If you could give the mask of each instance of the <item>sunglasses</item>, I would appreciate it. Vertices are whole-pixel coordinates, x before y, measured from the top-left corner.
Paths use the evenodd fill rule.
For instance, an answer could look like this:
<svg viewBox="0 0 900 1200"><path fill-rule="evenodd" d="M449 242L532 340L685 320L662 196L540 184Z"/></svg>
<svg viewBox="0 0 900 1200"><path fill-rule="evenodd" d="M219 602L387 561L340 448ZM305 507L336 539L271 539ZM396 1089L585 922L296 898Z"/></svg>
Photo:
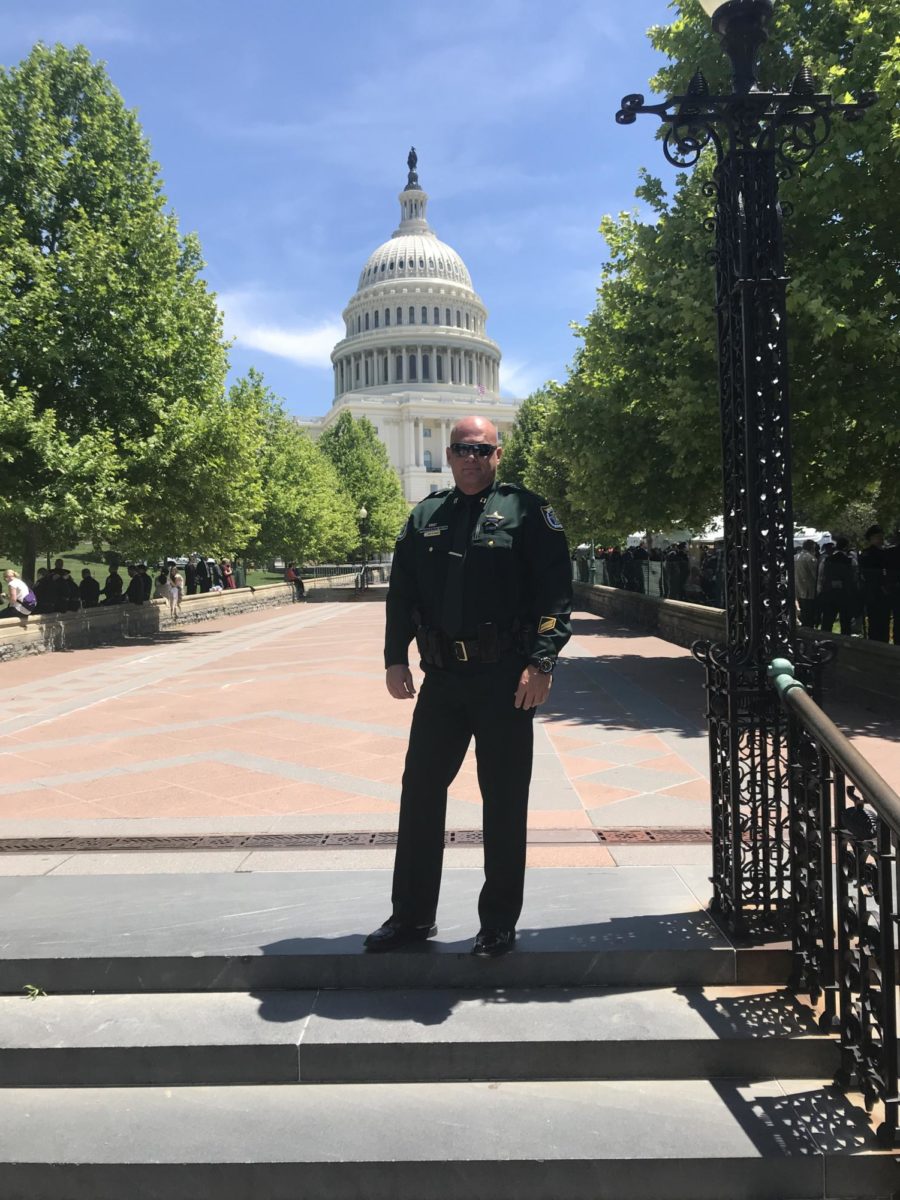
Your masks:
<svg viewBox="0 0 900 1200"><path fill-rule="evenodd" d="M497 450L497 446L484 443L466 443L456 442L451 444L450 448L453 454L458 458L466 458L470 456L484 458L488 458Z"/></svg>

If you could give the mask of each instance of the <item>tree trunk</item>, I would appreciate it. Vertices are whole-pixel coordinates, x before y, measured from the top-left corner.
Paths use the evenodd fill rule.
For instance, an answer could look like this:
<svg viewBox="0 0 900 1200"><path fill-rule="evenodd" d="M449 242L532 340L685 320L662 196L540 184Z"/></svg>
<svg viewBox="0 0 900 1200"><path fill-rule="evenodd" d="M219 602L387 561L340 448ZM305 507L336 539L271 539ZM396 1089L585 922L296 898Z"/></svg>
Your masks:
<svg viewBox="0 0 900 1200"><path fill-rule="evenodd" d="M27 523L24 533L22 547L21 578L33 586L35 576L37 552L37 527L32 523Z"/></svg>

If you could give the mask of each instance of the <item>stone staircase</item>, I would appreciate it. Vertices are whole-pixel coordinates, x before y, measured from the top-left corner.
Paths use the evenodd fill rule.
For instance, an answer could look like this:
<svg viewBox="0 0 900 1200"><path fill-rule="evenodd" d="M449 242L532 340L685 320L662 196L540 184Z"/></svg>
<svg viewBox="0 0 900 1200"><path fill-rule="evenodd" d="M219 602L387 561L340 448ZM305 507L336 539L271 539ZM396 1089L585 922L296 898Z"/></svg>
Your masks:
<svg viewBox="0 0 900 1200"><path fill-rule="evenodd" d="M837 1065L837 1049L783 987L789 961L784 947L733 947L704 913L687 875L668 868L531 872L518 949L505 959L485 963L469 956L480 871L456 870L446 874L439 940L413 952L376 957L360 954L361 934L384 917L388 872L0 878L0 1199L109 1200L195 1197L358 1200L651 1200L709 1200L886 1197L900 1189L900 1157L877 1149L864 1112L826 1086ZM28 1000L23 988L47 992Z"/></svg>

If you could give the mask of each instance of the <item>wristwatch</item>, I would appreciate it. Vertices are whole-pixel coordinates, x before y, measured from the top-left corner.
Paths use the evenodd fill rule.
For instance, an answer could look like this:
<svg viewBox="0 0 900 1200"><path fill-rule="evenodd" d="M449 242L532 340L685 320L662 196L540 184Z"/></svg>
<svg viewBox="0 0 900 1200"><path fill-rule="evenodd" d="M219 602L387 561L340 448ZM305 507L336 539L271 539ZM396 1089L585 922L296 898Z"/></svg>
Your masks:
<svg viewBox="0 0 900 1200"><path fill-rule="evenodd" d="M557 659L547 656L530 660L529 664L537 669L537 671L543 674L553 674Z"/></svg>

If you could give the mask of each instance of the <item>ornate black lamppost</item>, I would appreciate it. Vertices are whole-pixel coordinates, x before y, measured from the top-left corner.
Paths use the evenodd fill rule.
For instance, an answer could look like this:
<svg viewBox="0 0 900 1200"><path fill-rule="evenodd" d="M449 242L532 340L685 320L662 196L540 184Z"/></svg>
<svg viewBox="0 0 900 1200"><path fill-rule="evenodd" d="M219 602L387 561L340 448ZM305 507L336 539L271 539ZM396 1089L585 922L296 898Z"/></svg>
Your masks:
<svg viewBox="0 0 900 1200"><path fill-rule="evenodd" d="M733 933L777 932L786 925L790 905L789 816L785 730L766 667L776 657L788 657L813 684L824 650L798 644L793 579L793 539L784 262L778 178L808 160L828 137L834 115L857 119L875 99L868 93L852 104L835 104L831 96L819 93L809 69L799 71L787 92L761 90L757 79L759 52L768 35L774 0L701 0L732 64L733 91L715 96L698 70L684 95L646 106L642 95L626 95L616 116L618 124L632 124L640 112L656 115L666 126L662 149L668 161L681 168L695 165L705 147L713 147L717 162L711 193L715 199L715 250L724 506L726 640L724 644L697 643L693 653L706 667L712 798L714 906Z"/></svg>

